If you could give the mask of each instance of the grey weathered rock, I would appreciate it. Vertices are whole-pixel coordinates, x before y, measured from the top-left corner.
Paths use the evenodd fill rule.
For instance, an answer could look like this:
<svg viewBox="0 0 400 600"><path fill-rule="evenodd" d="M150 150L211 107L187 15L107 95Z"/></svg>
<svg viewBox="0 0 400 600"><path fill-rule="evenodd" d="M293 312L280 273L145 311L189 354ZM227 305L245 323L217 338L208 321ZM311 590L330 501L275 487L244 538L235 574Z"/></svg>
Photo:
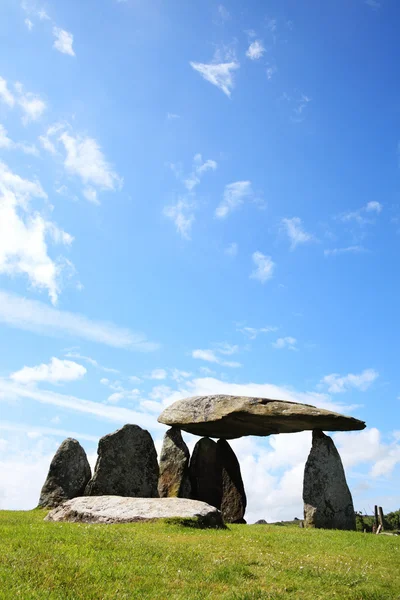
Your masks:
<svg viewBox="0 0 400 600"><path fill-rule="evenodd" d="M298 432L304 430L310 430L319 429L327 431L335 431L360 430L366 428L363 421L309 405L291 402L258 398L222 395L192 397L177 401L163 411L157 421L170 426L175 426L188 432L202 436L231 439L247 435L267 436L272 434Z"/></svg>
<svg viewBox="0 0 400 600"><path fill-rule="evenodd" d="M244 523L244 517L247 501L242 478L239 462L234 452L226 440L220 439L217 443L217 450L218 460L222 470L222 493L220 507L225 523Z"/></svg>
<svg viewBox="0 0 400 600"><path fill-rule="evenodd" d="M39 502L39 507L53 508L65 501L82 495L91 476L91 469L84 450L77 440L68 438L62 442L51 462L47 477L41 491Z"/></svg>
<svg viewBox="0 0 400 600"><path fill-rule="evenodd" d="M205 502L219 509L221 505L222 491L222 471L217 448L217 443L208 438L202 438L195 445L191 459L189 469L191 485L191 498Z"/></svg>
<svg viewBox="0 0 400 600"><path fill-rule="evenodd" d="M158 484L158 490L160 498L170 497L190 498L191 487L189 476L189 464L190 454L187 446L182 438L181 431L176 428L171 428L165 434L162 448L160 456L160 472Z"/></svg>
<svg viewBox="0 0 400 600"><path fill-rule="evenodd" d="M356 521L352 497L346 482L345 474L340 456L331 438L320 431L313 431L312 446L305 468L303 490L304 512L304 523L305 527L348 530L356 530Z"/></svg>
<svg viewBox="0 0 400 600"><path fill-rule="evenodd" d="M122 523L139 522L165 518L186 518L195 519L201 527L224 527L221 513L214 507L198 501L178 498L132 498L105 495L96 497L81 497L68 501L52 511L44 519L48 521L63 521L93 523Z"/></svg>
<svg viewBox="0 0 400 600"><path fill-rule="evenodd" d="M258 525L266 525L268 524L266 520L262 519L261 519L257 521L253 524Z"/></svg>
<svg viewBox="0 0 400 600"><path fill-rule="evenodd" d="M93 476L86 488L85 492L86 496L114 495L128 497L135 497L154 498L158 497L157 489L159 470L154 442L149 432L136 425L127 424L115 432L107 435L100 439L98 447L98 456Z"/></svg>

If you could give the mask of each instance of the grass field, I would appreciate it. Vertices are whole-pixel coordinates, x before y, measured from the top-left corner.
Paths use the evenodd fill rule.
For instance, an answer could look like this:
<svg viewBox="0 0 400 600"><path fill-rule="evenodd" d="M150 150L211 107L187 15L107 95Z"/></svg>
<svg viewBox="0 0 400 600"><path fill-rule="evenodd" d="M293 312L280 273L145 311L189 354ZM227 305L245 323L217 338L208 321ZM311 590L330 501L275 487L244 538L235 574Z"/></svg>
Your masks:
<svg viewBox="0 0 400 600"><path fill-rule="evenodd" d="M400 538L352 532L326 531L264 525L234 525L225 530L200 530L174 524L158 523L119 525L95 525L43 522L44 512L37 510L29 512L0 511L0 599L81 599L90 600L119 599L200 600L207 599L252 600L309 599L340 599L369 600L400 599Z"/></svg>

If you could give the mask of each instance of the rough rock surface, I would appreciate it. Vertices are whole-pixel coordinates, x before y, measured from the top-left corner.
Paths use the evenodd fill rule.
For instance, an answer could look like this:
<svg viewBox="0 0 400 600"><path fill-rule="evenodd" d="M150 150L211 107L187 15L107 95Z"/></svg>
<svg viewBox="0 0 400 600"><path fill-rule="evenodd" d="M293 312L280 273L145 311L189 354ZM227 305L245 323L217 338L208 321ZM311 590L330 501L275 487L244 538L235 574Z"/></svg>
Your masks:
<svg viewBox="0 0 400 600"><path fill-rule="evenodd" d="M253 524L258 525L266 525L268 524L266 520L262 519L261 519L257 521Z"/></svg>
<svg viewBox="0 0 400 600"><path fill-rule="evenodd" d="M160 498L170 497L190 498L191 487L189 476L189 464L190 454L187 446L182 438L181 431L176 428L171 428L165 434L162 448L160 456L160 472L158 484L158 490Z"/></svg>
<svg viewBox="0 0 400 600"><path fill-rule="evenodd" d="M193 434L218 438L232 439L246 435L255 435L264 436L281 433L287 433L318 429L328 431L337 431L360 430L365 428L365 423L357 419L309 405L292 402L258 398L222 395L210 395L193 397L177 401L163 411L157 421L170 426L175 426Z"/></svg>
<svg viewBox="0 0 400 600"><path fill-rule="evenodd" d="M125 523L145 521L164 518L171 518L175 517L196 519L201 527L224 527L221 513L214 507L198 501L178 498L131 498L108 495L95 497L82 497L67 501L61 506L53 510L44 519L48 521L63 521L93 523Z"/></svg>
<svg viewBox="0 0 400 600"><path fill-rule="evenodd" d="M205 502L219 509L221 505L222 491L222 472L221 465L219 460L217 443L206 437L199 440L195 445L191 459L190 464L191 498Z"/></svg>
<svg viewBox="0 0 400 600"><path fill-rule="evenodd" d="M217 443L217 450L218 460L222 470L222 493L220 507L225 523L245 523L244 517L247 501L242 478L239 462L234 452L226 440L220 439Z"/></svg>
<svg viewBox="0 0 400 600"><path fill-rule="evenodd" d="M320 431L313 431L312 447L305 466L303 490L304 512L304 523L305 527L348 530L356 530L356 524L354 508L351 494L347 485L345 475L340 456L331 438Z"/></svg>
<svg viewBox="0 0 400 600"><path fill-rule="evenodd" d="M65 501L82 495L91 476L91 469L85 451L77 440L68 438L62 442L51 462L46 480L42 488L38 505L41 507L53 508Z"/></svg>
<svg viewBox="0 0 400 600"><path fill-rule="evenodd" d="M135 497L154 498L158 497L157 489L159 470L154 442L149 432L136 425L127 424L115 432L107 435L100 439L98 447L98 456L93 476L86 488L85 495L91 496L114 495L128 497Z"/></svg>

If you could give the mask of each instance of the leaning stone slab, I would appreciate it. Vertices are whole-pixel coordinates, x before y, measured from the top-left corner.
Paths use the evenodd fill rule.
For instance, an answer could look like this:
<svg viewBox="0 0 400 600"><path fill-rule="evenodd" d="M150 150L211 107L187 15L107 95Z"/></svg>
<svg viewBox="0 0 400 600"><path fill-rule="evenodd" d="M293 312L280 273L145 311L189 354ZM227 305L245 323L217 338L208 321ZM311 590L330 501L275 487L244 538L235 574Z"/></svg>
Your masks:
<svg viewBox="0 0 400 600"><path fill-rule="evenodd" d="M190 498L190 494L191 488L189 476L189 462L190 454L187 446L182 438L181 431L176 428L171 428L165 434L162 448L160 456L160 472L158 484L158 490L160 498L170 497Z"/></svg>
<svg viewBox="0 0 400 600"><path fill-rule="evenodd" d="M223 395L193 397L177 401L163 411L157 420L161 423L179 428L193 434L218 438L232 439L247 435L267 436L272 434L287 433L318 429L328 431L338 431L361 430L366 426L363 421L309 405L292 402L261 398Z"/></svg>
<svg viewBox="0 0 400 600"><path fill-rule="evenodd" d="M38 505L39 507L48 508L53 508L65 501L83 494L86 486L91 477L91 469L84 450L78 441L72 438L68 438L62 442L51 462L46 480L42 488Z"/></svg>
<svg viewBox="0 0 400 600"><path fill-rule="evenodd" d="M305 466L303 490L304 512L304 527L347 530L356 530L356 521L352 498L346 481L345 474L340 456L331 438L320 431L313 431L312 447Z"/></svg>
<svg viewBox="0 0 400 600"><path fill-rule="evenodd" d="M217 443L217 453L219 462L221 466L222 488L222 493L220 507L225 523L245 523L244 517L247 501L239 463L237 458L234 452L226 440L220 439Z"/></svg>
<svg viewBox="0 0 400 600"><path fill-rule="evenodd" d="M92 496L115 495L119 496L153 498L158 497L157 489L159 470L156 451L153 440L149 432L136 425L128 424L115 432L107 435L100 439L98 447L98 457L93 476L86 488L85 495Z"/></svg>
<svg viewBox="0 0 400 600"><path fill-rule="evenodd" d="M216 508L199 501L177 498L131 498L115 496L98 496L96 497L80 497L66 502L52 511L45 517L45 521L62 521L92 523L103 523L107 524L122 523L143 522L167 518L186 518L195 519L201 527L224 527L222 515Z"/></svg>

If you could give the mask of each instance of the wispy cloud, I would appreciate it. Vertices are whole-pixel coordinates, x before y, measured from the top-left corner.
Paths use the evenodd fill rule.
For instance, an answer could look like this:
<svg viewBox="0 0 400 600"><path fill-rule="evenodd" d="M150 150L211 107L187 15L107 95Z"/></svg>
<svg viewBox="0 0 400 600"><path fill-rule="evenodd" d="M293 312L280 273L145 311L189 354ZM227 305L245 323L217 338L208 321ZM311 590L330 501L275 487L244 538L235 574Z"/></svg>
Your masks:
<svg viewBox="0 0 400 600"><path fill-rule="evenodd" d="M257 338L259 334L265 333L264 334L275 332L279 329L276 327L267 327L257 328L245 326L238 326L237 331L242 333L244 335L251 340L253 340Z"/></svg>
<svg viewBox="0 0 400 600"><path fill-rule="evenodd" d="M249 278L255 279L263 283L264 283L273 277L273 274L276 266L271 257L263 254L259 251L255 251L252 256L252 260L256 267L251 274Z"/></svg>
<svg viewBox="0 0 400 600"><path fill-rule="evenodd" d="M234 87L234 73L241 65L234 59L227 62L218 62L218 53L212 63L206 63L190 62L191 67L201 75L206 80L220 89L221 89L229 98Z"/></svg>
<svg viewBox="0 0 400 600"><path fill-rule="evenodd" d="M4 103L11 108L15 105L15 100L14 96L8 87L7 81L3 78L0 75L0 100Z"/></svg>
<svg viewBox="0 0 400 600"><path fill-rule="evenodd" d="M55 39L54 44L53 42L53 47L61 53L69 55L75 57L75 53L73 49L73 34L54 25L53 30L53 35Z"/></svg>
<svg viewBox="0 0 400 600"><path fill-rule="evenodd" d="M174 222L177 231L184 239L191 240L191 229L195 219L194 210L196 205L194 201L189 201L181 197L176 204L164 207L163 214Z"/></svg>
<svg viewBox="0 0 400 600"><path fill-rule="evenodd" d="M85 356L74 350L69 350L64 352L67 358L72 358L83 361L100 370L105 372L117 374L120 372L118 369L106 367L102 365L96 360L91 357Z"/></svg>
<svg viewBox="0 0 400 600"><path fill-rule="evenodd" d="M298 349L297 346L297 342L296 338L289 336L285 336L287 337L282 337L277 339L276 341L272 343L272 346L277 349L288 349L294 351Z"/></svg>
<svg viewBox="0 0 400 600"><path fill-rule="evenodd" d="M24 125L26 125L33 121L39 120L47 108L46 102L38 95L31 92L26 92L21 82L16 82L14 85L14 92L11 91L5 79L0 76L0 100L10 108L17 106L22 110L22 121Z"/></svg>
<svg viewBox="0 0 400 600"><path fill-rule="evenodd" d="M80 339L84 339L118 348L124 348L143 352L154 351L160 346L147 340L145 334L138 334L110 323L95 321L83 315L53 308L41 302L27 299L4 291L0 291L0 322L10 326L48 336L66 336Z"/></svg>
<svg viewBox="0 0 400 600"><path fill-rule="evenodd" d="M298 217L291 218L286 218L282 219L282 224L288 236L291 243L291 250L294 250L298 245L313 241L314 237L303 229L302 220Z"/></svg>
<svg viewBox="0 0 400 600"><path fill-rule="evenodd" d="M225 6L221 4L219 4L217 9L220 17L223 21L226 21L231 19L231 16L229 12Z"/></svg>
<svg viewBox="0 0 400 600"><path fill-rule="evenodd" d="M10 379L17 383L24 384L47 383L56 384L75 381L81 379L85 375L87 371L85 367L73 361L59 359L53 356L48 364L45 363L32 367L25 366L21 369L11 374Z"/></svg>
<svg viewBox="0 0 400 600"><path fill-rule="evenodd" d="M218 165L216 161L209 159L203 161L202 154L195 154L193 161L193 166L192 171L188 177L184 180L184 184L187 189L191 191L199 184L203 175L208 171L215 171Z"/></svg>
<svg viewBox="0 0 400 600"><path fill-rule="evenodd" d="M265 52L265 49L261 40L257 39L250 43L250 44L246 52L246 55L249 59L254 60L258 60L262 57Z"/></svg>
<svg viewBox="0 0 400 600"><path fill-rule="evenodd" d="M378 0L365 0L365 4L371 8L375 10L376 10L380 9L382 5L380 1Z"/></svg>
<svg viewBox="0 0 400 600"><path fill-rule="evenodd" d="M345 247L340 248L326 249L324 251L324 255L327 256L335 256L343 254L356 254L363 253L367 252L365 248L361 246L357 245Z"/></svg>
<svg viewBox="0 0 400 600"><path fill-rule="evenodd" d="M206 349L197 349L192 351L192 358L196 359L217 364L223 366L232 368L236 368L241 367L241 363L234 361L227 361L219 356L218 355L218 350Z"/></svg>
<svg viewBox="0 0 400 600"><path fill-rule="evenodd" d="M39 154L37 147L33 144L30 144L26 142L16 142L11 139L8 135L8 133L4 126L0 123L0 148L8 150L20 150L24 153L29 155L38 156Z"/></svg>
<svg viewBox="0 0 400 600"><path fill-rule="evenodd" d="M234 257L237 256L238 252L238 244L235 242L233 242L227 246L224 251L224 253L228 256Z"/></svg>
<svg viewBox="0 0 400 600"><path fill-rule="evenodd" d="M227 185L226 184L224 192L223 199L216 209L215 214L217 218L224 218L243 204L245 200L253 197L253 191L250 181L238 181Z"/></svg>
<svg viewBox="0 0 400 600"><path fill-rule="evenodd" d="M337 216L336 219L344 223L355 223L361 226L368 224L372 224L374 222L373 217L371 220L371 215L378 215L382 212L383 208L382 204L376 201L371 201L357 210L344 212Z"/></svg>
<svg viewBox="0 0 400 600"><path fill-rule="evenodd" d="M378 377L379 373L374 369L365 369L361 374L352 374L350 373L344 376L334 373L326 376L321 380L321 384L327 386L330 393L343 393L351 389L357 389L361 391L366 391Z"/></svg>

